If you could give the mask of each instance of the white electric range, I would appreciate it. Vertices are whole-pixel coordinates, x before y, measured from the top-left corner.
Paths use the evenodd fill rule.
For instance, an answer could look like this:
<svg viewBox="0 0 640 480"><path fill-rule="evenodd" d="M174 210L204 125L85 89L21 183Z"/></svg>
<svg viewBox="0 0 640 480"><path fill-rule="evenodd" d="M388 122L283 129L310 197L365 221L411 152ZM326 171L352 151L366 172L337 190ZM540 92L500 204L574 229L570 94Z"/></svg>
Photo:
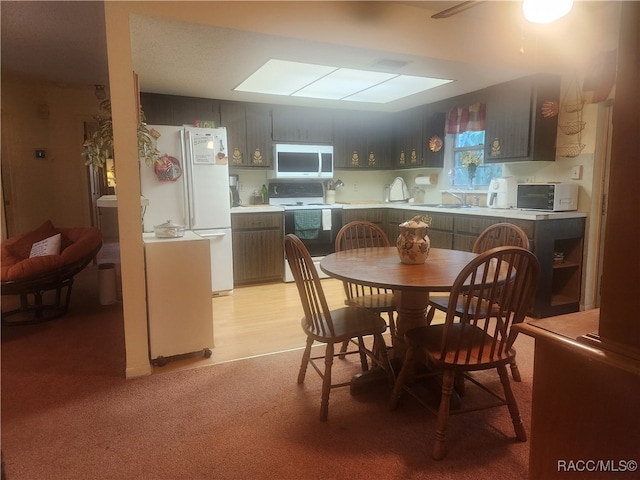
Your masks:
<svg viewBox="0 0 640 480"><path fill-rule="evenodd" d="M319 262L326 255L335 252L335 239L342 225L342 209L340 204L328 204L324 202L324 188L321 182L295 181L289 182L273 182L268 185L269 205L284 207L284 234L296 234L302 241L310 253L320 277L328 278L319 268ZM289 282L294 281L289 265L285 258L285 270L284 281ZM302 226L313 228L301 230Z"/></svg>

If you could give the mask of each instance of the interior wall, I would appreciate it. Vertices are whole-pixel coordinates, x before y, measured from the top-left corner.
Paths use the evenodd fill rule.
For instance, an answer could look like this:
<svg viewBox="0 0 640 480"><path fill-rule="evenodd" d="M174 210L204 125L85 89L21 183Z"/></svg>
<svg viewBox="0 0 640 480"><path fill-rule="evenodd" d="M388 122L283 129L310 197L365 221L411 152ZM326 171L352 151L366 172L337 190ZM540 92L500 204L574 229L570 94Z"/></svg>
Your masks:
<svg viewBox="0 0 640 480"><path fill-rule="evenodd" d="M11 236L32 230L48 219L58 226L91 226L91 221L88 194L87 168L82 157L83 124L97 114L99 105L93 94L93 87L80 88L62 87L2 72L2 169L7 235ZM36 158L35 149L42 149L47 153L44 159Z"/></svg>
<svg viewBox="0 0 640 480"><path fill-rule="evenodd" d="M135 114L126 104L131 101L132 70L129 17L136 14L158 16L191 22L336 43L411 54L440 56L486 64L493 58L504 58L511 68L521 68L524 73L543 68L551 69L567 65L586 64L593 54L603 50L607 43L601 37L610 33L607 12L585 18L574 15L547 27L527 28L525 54L521 54L523 26L512 22L502 23L504 29L494 28L500 21L474 22L467 28L462 16L454 30L445 22L432 29L426 29L421 17L428 14L413 8L387 2L195 2L190 5L185 2L105 2L109 58L110 83L114 108L114 129L135 125ZM127 363L127 375L144 374L143 364L147 357L143 250L140 239L138 170L134 168L119 170L118 190L119 222L121 236ZM135 156L135 139L115 133L116 150ZM475 35L460 36L459 31L473 31ZM511 35L506 41L500 36L508 30ZM455 45L453 52L442 45ZM327 33L327 25L331 25L331 33Z"/></svg>

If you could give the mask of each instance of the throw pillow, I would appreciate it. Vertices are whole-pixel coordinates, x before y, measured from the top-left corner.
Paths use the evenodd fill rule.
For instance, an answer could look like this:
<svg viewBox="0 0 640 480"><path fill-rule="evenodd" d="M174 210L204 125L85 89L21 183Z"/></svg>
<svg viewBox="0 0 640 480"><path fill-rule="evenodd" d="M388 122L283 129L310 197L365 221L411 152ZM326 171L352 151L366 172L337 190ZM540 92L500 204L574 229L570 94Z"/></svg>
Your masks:
<svg viewBox="0 0 640 480"><path fill-rule="evenodd" d="M7 248L13 256L19 259L24 259L29 258L30 252L33 244L54 235L60 231L54 226L50 220L48 220L36 229L23 235L18 239L12 243L8 244Z"/></svg>
<svg viewBox="0 0 640 480"><path fill-rule="evenodd" d="M41 256L52 255L59 255L61 246L61 234L59 233L50 237L35 243L33 245L30 252L29 258Z"/></svg>

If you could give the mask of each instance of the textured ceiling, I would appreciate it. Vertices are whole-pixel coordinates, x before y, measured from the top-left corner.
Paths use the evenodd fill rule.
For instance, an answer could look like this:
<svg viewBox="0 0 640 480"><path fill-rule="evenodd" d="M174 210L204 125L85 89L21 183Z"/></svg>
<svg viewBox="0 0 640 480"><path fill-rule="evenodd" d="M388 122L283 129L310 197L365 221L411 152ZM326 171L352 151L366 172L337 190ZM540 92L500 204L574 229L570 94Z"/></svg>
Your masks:
<svg viewBox="0 0 640 480"><path fill-rule="evenodd" d="M580 2L579 6L588 5L588 9L575 7L571 18L545 30L543 36L531 26L523 26L519 2L486 1L449 19L431 20L431 14L458 2L346 2L327 3L327 10L335 11L343 32L353 24L355 30L366 22L380 25L381 41L374 46L353 39L351 43L336 39L336 29L314 39L300 28L294 32L258 33L242 26L235 29L179 22L158 17L131 15L132 58L134 70L138 73L142 91L190 96L261 102L367 109L399 110L468 92L537 71L558 71L584 60L577 57L610 47L598 37L615 27L603 13L618 2ZM43 2L2 0L1 5L1 54L2 68L68 85L108 84L103 3L98 1ZM454 79L453 83L386 105L356 105L310 99L294 99L234 92L233 88L270 58L274 58ZM391 37L399 30L392 23L399 8L411 17L420 18L418 32L409 32L401 39ZM386 65L387 61L407 63L397 68ZM526 55L519 54L521 43L526 41ZM421 39L419 45L409 42L413 36ZM319 20L310 18L310 27ZM276 22L276 16L265 22Z"/></svg>

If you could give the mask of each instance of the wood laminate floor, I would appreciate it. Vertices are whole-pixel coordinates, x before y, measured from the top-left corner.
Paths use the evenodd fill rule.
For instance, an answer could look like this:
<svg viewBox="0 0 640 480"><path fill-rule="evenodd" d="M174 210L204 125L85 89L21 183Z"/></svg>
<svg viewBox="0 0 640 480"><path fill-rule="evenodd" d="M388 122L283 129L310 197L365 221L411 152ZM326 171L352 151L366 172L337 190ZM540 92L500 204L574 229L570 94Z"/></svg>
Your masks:
<svg viewBox="0 0 640 480"><path fill-rule="evenodd" d="M192 354L173 358L164 367L153 367L154 374L227 362L251 357L304 348L306 338L300 326L300 321L303 315L302 307L295 283L274 283L262 285L235 288L232 295L213 298L214 326L214 345L212 357L207 359L201 354ZM343 306L345 296L342 282L334 279L322 279L322 285L330 308L339 308Z"/></svg>

